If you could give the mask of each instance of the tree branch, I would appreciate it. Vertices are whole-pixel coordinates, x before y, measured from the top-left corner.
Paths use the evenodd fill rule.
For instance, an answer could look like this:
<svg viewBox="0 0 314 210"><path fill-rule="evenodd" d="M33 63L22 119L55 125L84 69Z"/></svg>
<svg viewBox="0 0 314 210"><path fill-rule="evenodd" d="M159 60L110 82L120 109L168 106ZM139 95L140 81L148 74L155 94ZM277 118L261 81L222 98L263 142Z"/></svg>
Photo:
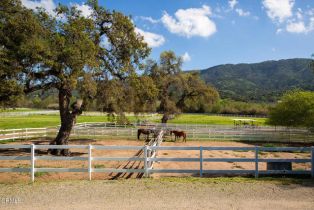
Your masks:
<svg viewBox="0 0 314 210"><path fill-rule="evenodd" d="M47 83L34 86L30 86L30 81L28 81L25 86L24 89L24 93L26 94L39 90L44 90L52 88L57 88L57 84L55 82L51 82Z"/></svg>

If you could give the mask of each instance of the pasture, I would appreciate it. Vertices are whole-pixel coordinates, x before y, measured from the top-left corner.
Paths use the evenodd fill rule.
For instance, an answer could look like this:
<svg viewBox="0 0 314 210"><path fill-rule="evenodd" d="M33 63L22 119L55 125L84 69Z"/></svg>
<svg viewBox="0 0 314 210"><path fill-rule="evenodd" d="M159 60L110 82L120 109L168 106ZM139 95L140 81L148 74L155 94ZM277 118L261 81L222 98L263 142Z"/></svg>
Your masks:
<svg viewBox="0 0 314 210"><path fill-rule="evenodd" d="M237 118L250 119L256 120L257 124L261 126L266 124L266 120L267 118L242 117L234 116L227 116L219 115L221 116L206 114L182 114L171 120L169 120L169 123L184 124L203 124L222 125L233 125L233 119Z"/></svg>
<svg viewBox="0 0 314 210"><path fill-rule="evenodd" d="M60 124L60 119L59 115L30 115L28 116L22 116L6 117L0 118L0 129L10 129L29 128L36 128L47 127L56 126ZM106 121L106 117L102 116L81 116L78 118L78 122L97 122Z"/></svg>
<svg viewBox="0 0 314 210"><path fill-rule="evenodd" d="M30 128L35 128L56 126L60 124L60 116L56 114L43 115L33 114L25 116L8 116L0 118L0 129L7 129ZM169 121L169 123L188 124L198 124L221 125L233 125L233 119L237 117L229 116L219 116L203 114L181 114L176 118ZM108 122L108 119L106 115L85 115L77 117L77 123L86 122ZM146 120L154 122L160 122L162 115L158 115L153 117L141 116L127 116L130 122L134 122ZM259 125L264 125L267 118L258 118L240 117L243 118L252 119L256 119Z"/></svg>

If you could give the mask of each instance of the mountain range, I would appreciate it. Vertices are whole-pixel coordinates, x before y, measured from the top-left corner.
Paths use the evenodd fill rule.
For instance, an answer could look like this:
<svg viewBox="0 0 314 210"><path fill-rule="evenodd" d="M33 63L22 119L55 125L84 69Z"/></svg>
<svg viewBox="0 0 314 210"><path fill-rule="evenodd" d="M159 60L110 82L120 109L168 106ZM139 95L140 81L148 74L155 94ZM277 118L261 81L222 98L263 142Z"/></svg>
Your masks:
<svg viewBox="0 0 314 210"><path fill-rule="evenodd" d="M199 71L202 79L208 84L210 84L217 88L220 94L221 98L226 98L243 101L266 102L275 102L286 91L294 89L314 90L314 73L310 68L311 59L296 58L294 59L289 59L274 61L267 61L259 63L248 64L244 63L238 64L230 64L220 65Z"/></svg>

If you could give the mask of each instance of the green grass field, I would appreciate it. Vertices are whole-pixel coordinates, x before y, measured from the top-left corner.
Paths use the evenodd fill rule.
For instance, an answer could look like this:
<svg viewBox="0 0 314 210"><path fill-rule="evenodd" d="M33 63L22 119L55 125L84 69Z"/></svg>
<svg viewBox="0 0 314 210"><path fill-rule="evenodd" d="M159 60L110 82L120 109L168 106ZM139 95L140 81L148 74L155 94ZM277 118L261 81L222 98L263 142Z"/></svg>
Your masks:
<svg viewBox="0 0 314 210"><path fill-rule="evenodd" d="M34 128L45 127L56 126L60 124L60 120L59 115L31 115L29 116L4 117L0 118L0 129L27 128ZM218 116L214 116L203 114L182 114L174 119L169 121L169 123L188 124L204 124L225 125L232 125L234 117ZM79 116L77 121L78 123L85 122L108 122L107 116ZM257 118L259 125L264 125L266 118ZM136 122L138 118L134 116L129 116L129 121ZM159 119L154 119L153 122L159 122ZM146 119L150 118L139 117L141 120Z"/></svg>
<svg viewBox="0 0 314 210"><path fill-rule="evenodd" d="M14 112L24 112L28 111L26 112L36 111L40 111L39 109L25 108L17 108L15 109L10 108L6 109L0 109L0 113L6 113L11 112L9 113Z"/></svg>
<svg viewBox="0 0 314 210"><path fill-rule="evenodd" d="M9 117L4 117L0 119L0 129L10 129L17 128L15 129L22 128L34 128L45 127L56 126L60 124L60 117L57 115L31 115L29 116ZM79 116L77 121L78 123L83 122L105 122L107 121L107 117L103 116Z"/></svg>
<svg viewBox="0 0 314 210"><path fill-rule="evenodd" d="M252 118L228 116L217 116L202 114L184 114L180 115L174 119L169 121L169 123L184 124L205 124L224 125L233 125L233 119L237 118L246 119L251 119L256 120L259 125L264 125L266 120L266 118Z"/></svg>

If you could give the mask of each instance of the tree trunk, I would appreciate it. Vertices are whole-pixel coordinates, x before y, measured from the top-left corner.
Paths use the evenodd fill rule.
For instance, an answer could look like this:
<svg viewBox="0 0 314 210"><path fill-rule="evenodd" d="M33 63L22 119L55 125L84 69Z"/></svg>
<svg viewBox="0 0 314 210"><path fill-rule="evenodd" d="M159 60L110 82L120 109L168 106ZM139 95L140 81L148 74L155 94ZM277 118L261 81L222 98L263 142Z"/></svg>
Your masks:
<svg viewBox="0 0 314 210"><path fill-rule="evenodd" d="M161 121L162 124L166 124L169 119L169 115L166 113L164 113L162 118Z"/></svg>
<svg viewBox="0 0 314 210"><path fill-rule="evenodd" d="M76 121L76 117L81 113L80 106L76 106L74 103L71 107L73 108L72 112L70 112L70 103L71 91L67 89L60 89L59 92L59 107L61 123L61 126L58 133L56 137L50 144L51 145L67 145L73 127ZM47 151L54 155L61 155L67 156L71 155L69 149L51 149Z"/></svg>

